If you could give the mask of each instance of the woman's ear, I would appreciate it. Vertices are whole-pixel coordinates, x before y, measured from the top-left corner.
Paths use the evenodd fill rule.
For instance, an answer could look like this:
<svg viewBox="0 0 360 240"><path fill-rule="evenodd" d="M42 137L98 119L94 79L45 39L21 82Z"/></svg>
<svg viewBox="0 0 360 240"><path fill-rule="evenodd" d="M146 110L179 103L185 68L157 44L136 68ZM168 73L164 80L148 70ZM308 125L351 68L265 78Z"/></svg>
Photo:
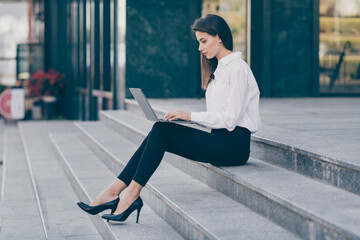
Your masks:
<svg viewBox="0 0 360 240"><path fill-rule="evenodd" d="M218 42L221 43L222 43L222 41L218 34L215 36L218 38Z"/></svg>

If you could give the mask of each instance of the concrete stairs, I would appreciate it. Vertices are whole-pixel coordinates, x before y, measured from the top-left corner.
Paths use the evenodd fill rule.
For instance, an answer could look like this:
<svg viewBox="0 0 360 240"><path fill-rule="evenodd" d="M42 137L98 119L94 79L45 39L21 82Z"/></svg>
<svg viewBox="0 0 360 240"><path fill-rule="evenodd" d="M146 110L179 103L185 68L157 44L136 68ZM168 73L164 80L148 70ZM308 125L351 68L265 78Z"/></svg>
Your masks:
<svg viewBox="0 0 360 240"><path fill-rule="evenodd" d="M247 165L242 167L218 168L210 165L190 161L171 154L166 154L165 161L187 174L229 197L300 237L304 239L360 239L360 216L358 210L360 206L360 199L357 182L358 166L321 155L255 135L252 139L252 156ZM136 103L128 99L127 104L128 111L107 111L101 113L101 119L107 126L138 145L150 130L153 123L145 120ZM83 125L81 131L86 135L90 135L88 130ZM156 112L162 116L166 111L157 108Z"/></svg>
<svg viewBox="0 0 360 240"><path fill-rule="evenodd" d="M102 239L97 230L88 217L78 211L78 207L74 204L79 200L78 199L64 173L54 151L52 151L52 144L48 136L48 131L59 132L73 131L74 127L72 122L18 122L9 122L5 125L4 148L3 189L2 200L0 203L0 239Z"/></svg>
<svg viewBox="0 0 360 240"><path fill-rule="evenodd" d="M132 214L125 223L105 222L100 215L92 216L81 211L76 205L77 201L90 202L108 185L115 179L151 128L153 123L146 120L135 102L127 99L127 111L104 111L100 113L101 122L19 122L18 127L6 124L0 131L5 129L2 153L5 158L1 171L4 176L3 199L0 203L0 239L182 239L360 239L360 215L359 166L350 162L343 162L336 158L331 158L291 143L275 141L268 137L252 135L251 157L245 166L237 167L215 167L209 164L198 163L166 152L163 161L141 194L145 204L140 215L139 225L135 223L136 214ZM155 109L158 114L162 115L167 111L160 109ZM24 212L25 218L17 218Z"/></svg>
<svg viewBox="0 0 360 240"><path fill-rule="evenodd" d="M31 175L28 170L27 161L21 141L20 134L15 124L3 129L3 141L4 145L3 152L3 175L1 192L0 213L0 239L22 239L25 235L29 239L44 239L45 235L43 228L42 220L38 210L36 195L33 189Z"/></svg>
<svg viewBox="0 0 360 240"><path fill-rule="evenodd" d="M285 230L250 210L241 204L171 165L166 162L162 163L145 188L142 192L142 196L145 202L160 216L186 239L262 239L266 236L270 239L297 239L297 237ZM115 174L119 173L136 149L137 145L131 142L126 138L101 123L93 122L75 122L78 135L90 148ZM54 136L55 141L60 136ZM150 224L145 221L141 224Z"/></svg>

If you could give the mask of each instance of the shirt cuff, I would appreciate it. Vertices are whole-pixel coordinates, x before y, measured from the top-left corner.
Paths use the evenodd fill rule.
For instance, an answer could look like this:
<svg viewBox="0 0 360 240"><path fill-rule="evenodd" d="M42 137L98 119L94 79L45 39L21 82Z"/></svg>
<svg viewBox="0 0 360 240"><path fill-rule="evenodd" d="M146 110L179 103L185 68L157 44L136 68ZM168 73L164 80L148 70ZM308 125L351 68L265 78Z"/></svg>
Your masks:
<svg viewBox="0 0 360 240"><path fill-rule="evenodd" d="M191 112L191 121L196 122L201 122L202 120L202 113L200 112Z"/></svg>

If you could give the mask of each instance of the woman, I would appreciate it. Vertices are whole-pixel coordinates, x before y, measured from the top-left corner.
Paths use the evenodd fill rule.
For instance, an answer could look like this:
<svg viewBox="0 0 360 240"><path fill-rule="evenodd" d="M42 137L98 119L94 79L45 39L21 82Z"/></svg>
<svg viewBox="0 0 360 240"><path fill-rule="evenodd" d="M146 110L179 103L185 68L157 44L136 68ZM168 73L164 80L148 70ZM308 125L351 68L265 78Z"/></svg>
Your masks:
<svg viewBox="0 0 360 240"><path fill-rule="evenodd" d="M168 112L164 118L171 121L177 119L197 122L212 129L211 133L169 122L157 122L127 164L116 180L101 193L90 205L80 202L79 207L91 214L96 214L107 209L112 209L111 214L102 215L104 219L116 221L125 221L132 212L137 210L137 223L143 203L140 197L140 192L159 165L166 151L176 154L195 161L208 163L218 166L237 166L245 164L249 158L250 148L250 135L260 128L259 99L259 92L257 84L251 71L247 64L242 60L240 52L232 52L233 48L232 34L225 20L215 15L207 15L206 17L197 19L191 27L196 36L201 54L201 70L202 86L206 91L207 112L188 112L177 110ZM126 190L119 202L119 195L125 188Z"/></svg>

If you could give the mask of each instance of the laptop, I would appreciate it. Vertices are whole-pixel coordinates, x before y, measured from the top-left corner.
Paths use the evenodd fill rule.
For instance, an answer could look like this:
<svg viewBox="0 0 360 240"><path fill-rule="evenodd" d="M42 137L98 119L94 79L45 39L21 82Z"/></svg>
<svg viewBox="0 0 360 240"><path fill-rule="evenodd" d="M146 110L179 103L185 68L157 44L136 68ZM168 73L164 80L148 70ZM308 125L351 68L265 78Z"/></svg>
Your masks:
<svg viewBox="0 0 360 240"><path fill-rule="evenodd" d="M173 120L171 121L160 118L158 118L150 104L146 98L144 94L140 88L129 88L130 92L131 92L135 99L138 103L144 114L147 119L152 121L159 122L172 122L177 123L192 124L196 124L202 127L203 127L207 128L203 125L195 122L189 121L187 121L180 119Z"/></svg>

